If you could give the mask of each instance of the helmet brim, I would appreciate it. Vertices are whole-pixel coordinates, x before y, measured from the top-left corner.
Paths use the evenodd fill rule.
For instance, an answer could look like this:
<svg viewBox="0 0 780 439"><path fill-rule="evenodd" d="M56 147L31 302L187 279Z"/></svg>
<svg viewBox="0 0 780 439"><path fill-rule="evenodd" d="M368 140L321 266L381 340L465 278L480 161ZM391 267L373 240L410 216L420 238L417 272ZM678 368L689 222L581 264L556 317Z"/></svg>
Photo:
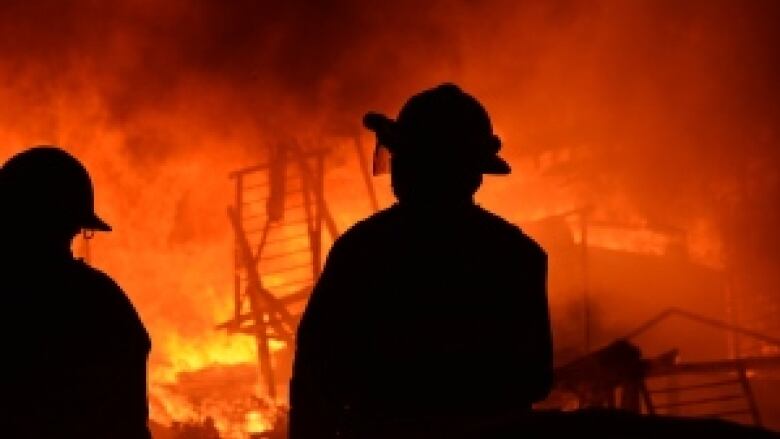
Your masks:
<svg viewBox="0 0 780 439"><path fill-rule="evenodd" d="M89 230L109 232L112 231L112 227L103 220L93 213L89 218L87 218L82 227Z"/></svg>
<svg viewBox="0 0 780 439"><path fill-rule="evenodd" d="M363 126L375 133L377 141L377 148L374 159L374 175L378 175L386 172L389 167L377 163L377 159L381 156L381 150L387 151L392 153L394 149L394 139L397 122L384 114L373 112L367 112L363 119ZM497 155L491 155L479 163L479 171L484 174L497 175L506 175L511 173L511 166L504 159ZM384 172L380 170L384 168Z"/></svg>
<svg viewBox="0 0 780 439"><path fill-rule="evenodd" d="M391 142L390 138L395 128L396 122L392 119L383 114L374 112L369 112L364 115L363 122L364 127L374 132L379 144L387 148L392 148Z"/></svg>
<svg viewBox="0 0 780 439"><path fill-rule="evenodd" d="M495 175L506 175L511 173L511 167L506 160L497 155L492 155L482 164L481 169L482 173L486 174Z"/></svg>

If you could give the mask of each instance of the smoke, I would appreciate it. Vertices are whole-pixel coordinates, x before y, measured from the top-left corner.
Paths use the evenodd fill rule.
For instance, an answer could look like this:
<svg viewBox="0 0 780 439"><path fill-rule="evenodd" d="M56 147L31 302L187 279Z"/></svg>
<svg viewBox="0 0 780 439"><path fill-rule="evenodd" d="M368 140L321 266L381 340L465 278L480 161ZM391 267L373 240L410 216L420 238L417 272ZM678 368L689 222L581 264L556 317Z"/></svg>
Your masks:
<svg viewBox="0 0 780 439"><path fill-rule="evenodd" d="M395 79L451 64L458 51L449 38L452 34L438 13L447 7L443 4L423 6L408 2L394 6L392 10L381 2L335 2L321 3L249 1L221 2L174 1L163 4L139 0L110 4L89 1L65 2L4 2L0 19L0 50L3 54L2 77L31 103L50 102L68 92L97 94L112 122L133 131L155 131L144 120L161 113L175 113L194 124L205 123L209 130L235 128L243 133L256 129L271 131L311 125L315 122L341 123L340 110L371 106L400 88ZM416 64L435 51L437 60L425 61L426 70ZM156 137L155 143L164 150L176 147ZM135 149L149 149L148 145L136 145Z"/></svg>
<svg viewBox="0 0 780 439"><path fill-rule="evenodd" d="M775 83L780 69L780 35L775 25L780 9L774 2L559 2L544 6L533 5L505 15L494 30L461 52L463 81L480 91L513 145L531 154L563 151L574 158L562 183L571 185L571 198L582 204L609 205L615 202L625 211L626 204L652 224L691 230L703 218L717 230L725 245L721 263L738 264L770 256L776 261L777 240L771 231L777 219L777 154L780 92ZM549 192L526 186L529 200L542 204L550 202ZM748 250L746 245L765 246Z"/></svg>

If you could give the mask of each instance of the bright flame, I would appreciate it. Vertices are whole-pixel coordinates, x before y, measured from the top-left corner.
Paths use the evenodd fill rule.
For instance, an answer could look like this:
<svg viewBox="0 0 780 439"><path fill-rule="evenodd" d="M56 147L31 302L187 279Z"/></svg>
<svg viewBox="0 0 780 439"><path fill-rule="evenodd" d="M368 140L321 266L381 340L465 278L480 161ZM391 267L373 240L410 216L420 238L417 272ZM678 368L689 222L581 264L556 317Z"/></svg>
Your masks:
<svg viewBox="0 0 780 439"><path fill-rule="evenodd" d="M257 410L253 410L246 414L246 432L251 434L262 433L268 431L272 429L272 424L267 418L265 414Z"/></svg>

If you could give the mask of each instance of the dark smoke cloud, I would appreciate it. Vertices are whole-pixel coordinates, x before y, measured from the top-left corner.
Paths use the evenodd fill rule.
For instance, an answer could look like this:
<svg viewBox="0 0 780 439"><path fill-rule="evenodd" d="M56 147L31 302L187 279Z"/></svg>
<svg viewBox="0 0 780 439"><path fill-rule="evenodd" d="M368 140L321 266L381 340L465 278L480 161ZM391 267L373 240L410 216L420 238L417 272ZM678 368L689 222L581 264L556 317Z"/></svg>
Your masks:
<svg viewBox="0 0 780 439"><path fill-rule="evenodd" d="M281 2L240 0L236 1L107 2L5 1L0 19L0 50L3 54L3 76L16 85L24 85L31 100L45 100L69 87L69 81L96 90L117 123L131 123L146 116L149 111L178 111L189 117L225 123L265 125L268 130L294 119L296 123L308 119L321 120L327 113L354 108L354 104L370 105L399 90L398 79L429 69L436 70L453 62L457 53L452 31L441 18L441 12L451 7L444 3L419 4L409 1L388 6L383 2Z"/></svg>

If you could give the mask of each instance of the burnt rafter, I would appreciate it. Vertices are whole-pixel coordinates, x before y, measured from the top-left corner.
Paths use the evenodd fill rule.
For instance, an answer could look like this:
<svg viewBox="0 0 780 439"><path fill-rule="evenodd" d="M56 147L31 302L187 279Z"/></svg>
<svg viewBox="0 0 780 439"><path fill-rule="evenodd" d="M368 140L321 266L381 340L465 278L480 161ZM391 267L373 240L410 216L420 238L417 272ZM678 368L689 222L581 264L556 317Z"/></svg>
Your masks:
<svg viewBox="0 0 780 439"><path fill-rule="evenodd" d="M234 333L251 335L256 339L260 374L266 393L272 400L276 398L276 384L284 380L285 362L290 360L289 349L293 347L295 334L302 310L320 273L324 258L323 239L334 240L339 234L337 226L325 199L324 184L324 161L327 151L320 148L310 148L294 139L288 139L270 150L267 161L235 171L229 175L235 184L235 200L226 212L234 234L234 312L231 319L216 327ZM372 208L376 209L375 195L370 180L366 175L367 188ZM358 144L359 137L354 137L357 153L363 153ZM361 164L366 161L364 157L359 157ZM360 171L367 173L364 165ZM285 352L275 355L280 349Z"/></svg>

